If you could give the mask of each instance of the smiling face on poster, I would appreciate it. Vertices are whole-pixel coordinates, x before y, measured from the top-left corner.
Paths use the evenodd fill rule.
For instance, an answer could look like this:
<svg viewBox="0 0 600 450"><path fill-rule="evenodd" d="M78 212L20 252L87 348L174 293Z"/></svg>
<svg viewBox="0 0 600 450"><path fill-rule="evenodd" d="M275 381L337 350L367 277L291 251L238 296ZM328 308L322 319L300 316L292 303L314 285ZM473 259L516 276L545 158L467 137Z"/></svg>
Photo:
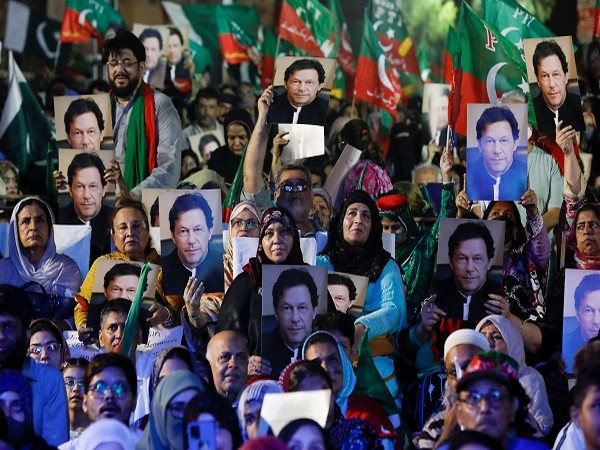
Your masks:
<svg viewBox="0 0 600 450"><path fill-rule="evenodd" d="M224 281L222 231L220 203L220 190L198 190L196 191L183 191L167 192L160 195L159 200L161 239L161 261L164 273L164 290L166 294L182 295L190 275L199 279L205 284L205 292L210 293L223 292L223 285Z"/></svg>
<svg viewBox="0 0 600 450"><path fill-rule="evenodd" d="M562 126L571 126L578 131L583 131L585 127L577 78L577 73L571 36L560 36L562 37L527 39L523 41L524 51L531 96L537 123L537 127L543 134L554 135L557 123L562 120Z"/></svg>
<svg viewBox="0 0 600 450"><path fill-rule="evenodd" d="M513 104L502 106L496 106L489 104L468 104L467 166L467 182L466 186L467 194L471 200L497 200L518 201L527 189L527 104Z"/></svg>

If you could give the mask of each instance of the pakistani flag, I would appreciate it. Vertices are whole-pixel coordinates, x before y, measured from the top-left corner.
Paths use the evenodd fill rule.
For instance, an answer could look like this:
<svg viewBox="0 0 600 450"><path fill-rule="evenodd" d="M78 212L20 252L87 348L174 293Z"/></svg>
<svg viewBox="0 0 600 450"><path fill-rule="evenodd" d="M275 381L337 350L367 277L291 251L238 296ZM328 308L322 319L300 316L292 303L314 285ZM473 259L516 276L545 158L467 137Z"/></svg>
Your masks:
<svg viewBox="0 0 600 450"><path fill-rule="evenodd" d="M479 18L469 5L463 0L461 8L458 25L458 40L460 47L454 61L455 66L453 87L449 104L449 116L450 122L458 133L466 135L467 115L467 103L496 103L501 94L514 90L529 93L525 63L522 52L491 25ZM535 118L530 101L529 122L535 124Z"/></svg>
<svg viewBox="0 0 600 450"><path fill-rule="evenodd" d="M162 6L172 24L187 27L189 33L190 51L195 67L195 74L204 73L208 67L214 68L215 67L220 68L220 48L217 33L215 32L217 26L214 9L215 7L211 5L182 5L169 1L163 1Z"/></svg>
<svg viewBox="0 0 600 450"><path fill-rule="evenodd" d="M556 36L551 31L536 18L514 0L483 0L483 12L484 20L499 30L500 34L518 47L520 51L523 51L523 39L534 38L549 37Z"/></svg>
<svg viewBox="0 0 600 450"><path fill-rule="evenodd" d="M46 159L48 145L52 137L50 125L39 103L24 77L21 71L14 60L12 52L9 52L9 62L8 93L0 121L0 151L22 171L26 170L31 162Z"/></svg>
<svg viewBox="0 0 600 450"><path fill-rule="evenodd" d="M111 26L118 25L122 25L124 22L123 16L117 11L105 0L67 0L63 17L60 38L61 42L84 42L95 38L102 42L105 34Z"/></svg>
<svg viewBox="0 0 600 450"><path fill-rule="evenodd" d="M8 7L4 43L5 47L18 53L32 54L46 59L46 61L52 63L57 56L61 23L40 14L36 13L27 6L21 3L14 1L10 1Z"/></svg>

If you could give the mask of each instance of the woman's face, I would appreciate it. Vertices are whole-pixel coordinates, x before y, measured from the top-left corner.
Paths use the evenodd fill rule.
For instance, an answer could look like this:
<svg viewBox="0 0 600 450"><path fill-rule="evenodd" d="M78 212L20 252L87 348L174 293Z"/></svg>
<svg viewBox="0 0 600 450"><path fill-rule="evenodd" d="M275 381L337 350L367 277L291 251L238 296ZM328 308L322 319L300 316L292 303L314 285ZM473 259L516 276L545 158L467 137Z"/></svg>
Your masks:
<svg viewBox="0 0 600 450"><path fill-rule="evenodd" d="M245 423L245 429L248 439L253 439L257 437L258 425L260 421L260 415L262 403L256 400L247 401L244 407L244 411L243 411Z"/></svg>
<svg viewBox="0 0 600 450"><path fill-rule="evenodd" d="M259 224L258 220L252 212L246 209L245 209L231 220L231 224L230 233L232 238L237 237L251 237L258 238L260 234Z"/></svg>
<svg viewBox="0 0 600 450"><path fill-rule="evenodd" d="M189 371L190 369L186 362L178 358L174 357L168 359L164 362L159 374L159 380L160 380L169 374L178 370L185 370Z"/></svg>
<svg viewBox="0 0 600 450"><path fill-rule="evenodd" d="M511 203L506 201L497 201L491 209L488 215L488 220L503 219L506 223L505 244L510 244L516 237L518 224Z"/></svg>
<svg viewBox="0 0 600 450"><path fill-rule="evenodd" d="M364 203L354 203L349 205L343 218L343 238L349 244L357 246L364 245L368 240L372 225L372 219L370 209Z"/></svg>
<svg viewBox="0 0 600 450"><path fill-rule="evenodd" d="M281 223L277 222L273 222L266 228L262 242L262 247L267 258L277 264L284 262L291 251L293 244L293 236L291 231Z"/></svg>
<svg viewBox="0 0 600 450"><path fill-rule="evenodd" d="M497 328L493 323L489 322L481 328L480 331L487 339L490 345L491 350L494 350L504 354L508 354L507 344L498 328Z"/></svg>
<svg viewBox="0 0 600 450"><path fill-rule="evenodd" d="M12 169L7 169L2 176L2 178L6 186L6 195L19 195L19 188L17 180L17 177L15 173Z"/></svg>
<svg viewBox="0 0 600 450"><path fill-rule="evenodd" d="M145 219L140 211L134 208L123 208L117 212L113 222L113 228L115 245L118 251L126 255L132 260L141 262L145 260L145 250L148 244L150 235L146 225Z"/></svg>
<svg viewBox="0 0 600 450"><path fill-rule="evenodd" d="M0 394L0 406L4 413L5 417L9 418L9 417L16 421L21 423L25 422L25 410L24 405L20 397L16 392L12 391L5 391Z"/></svg>
<svg viewBox="0 0 600 450"><path fill-rule="evenodd" d="M188 177L190 171L193 169L198 167L194 158L190 156L185 156L182 161L181 168L181 179L184 179Z"/></svg>
<svg viewBox="0 0 600 450"><path fill-rule="evenodd" d="M578 251L587 256L600 256L600 221L594 211L589 210L581 212L577 217L576 226L576 243Z"/></svg>
<svg viewBox="0 0 600 450"><path fill-rule="evenodd" d="M34 203L26 206L17 214L17 219L20 243L25 250L41 250L45 249L49 236L50 228L51 224L48 223L46 215L42 207Z"/></svg>
<svg viewBox="0 0 600 450"><path fill-rule="evenodd" d="M289 450L325 450L325 445L320 430L314 425L307 425L302 426L295 432L287 443Z"/></svg>
<svg viewBox="0 0 600 450"><path fill-rule="evenodd" d="M38 331L32 335L29 344L29 356L31 357L37 362L41 364L47 364L58 369L59 369L62 362L61 341L60 343L50 331Z"/></svg>

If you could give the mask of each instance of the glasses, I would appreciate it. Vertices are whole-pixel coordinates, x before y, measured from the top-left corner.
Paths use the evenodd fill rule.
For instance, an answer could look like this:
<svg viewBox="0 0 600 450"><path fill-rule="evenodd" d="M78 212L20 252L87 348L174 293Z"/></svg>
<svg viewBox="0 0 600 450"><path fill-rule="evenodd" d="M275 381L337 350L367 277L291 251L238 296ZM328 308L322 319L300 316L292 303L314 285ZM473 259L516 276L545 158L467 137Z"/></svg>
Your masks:
<svg viewBox="0 0 600 450"><path fill-rule="evenodd" d="M119 65L123 67L123 69L128 70L134 66L135 65L139 63L138 61L133 61L126 59L122 61L116 60L112 60L107 62L107 67L111 69L116 69Z"/></svg>
<svg viewBox="0 0 600 450"><path fill-rule="evenodd" d="M116 382L111 385L103 381L98 381L98 382L91 384L89 388L95 396L106 396L109 390L117 397L123 397L129 394L130 390L127 384L122 382Z"/></svg>
<svg viewBox="0 0 600 450"><path fill-rule="evenodd" d="M46 350L46 352L51 353L56 353L60 350L61 346L61 344L55 343L49 343L51 344L39 345L30 345L29 350L30 354L39 355L41 354L43 350Z"/></svg>
<svg viewBox="0 0 600 450"><path fill-rule="evenodd" d="M178 419L182 419L184 415L184 411L187 404L186 402L175 402L168 404L166 408L173 417Z"/></svg>
<svg viewBox="0 0 600 450"><path fill-rule="evenodd" d="M236 228L242 228L250 231L258 227L258 222L254 220L250 219L249 220L239 219L234 219L232 222L233 227Z"/></svg>
<svg viewBox="0 0 600 450"><path fill-rule="evenodd" d="M304 181L298 181L294 182L284 182L279 185L278 188L285 192L289 193L294 192L302 192L310 190L310 186L308 182Z"/></svg>
<svg viewBox="0 0 600 450"><path fill-rule="evenodd" d="M476 391L472 391L468 392L466 396L458 399L459 403L460 402L466 403L470 408L474 409L478 407L483 399L485 399L488 405L494 408L499 408L504 402L508 396L502 392L498 390L492 390L485 394Z"/></svg>
<svg viewBox="0 0 600 450"><path fill-rule="evenodd" d="M65 386L71 391L77 386L78 390L83 391L84 389L84 383L82 379L66 379L64 382Z"/></svg>

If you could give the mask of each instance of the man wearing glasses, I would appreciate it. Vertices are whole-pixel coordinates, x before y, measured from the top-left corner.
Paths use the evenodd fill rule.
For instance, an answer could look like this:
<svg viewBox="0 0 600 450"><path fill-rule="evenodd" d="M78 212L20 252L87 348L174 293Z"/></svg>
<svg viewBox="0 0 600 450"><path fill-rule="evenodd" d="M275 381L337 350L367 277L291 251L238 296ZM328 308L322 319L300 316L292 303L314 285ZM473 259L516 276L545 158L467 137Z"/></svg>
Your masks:
<svg viewBox="0 0 600 450"><path fill-rule="evenodd" d="M203 282L206 293L224 292L223 254L215 245L211 245L212 232L214 221L212 210L204 197L199 193L179 195L169 212L169 222L172 240L175 245L175 250L163 257L161 263L164 274L163 283L165 294L183 295L184 289L190 277L194 277Z"/></svg>
<svg viewBox="0 0 600 450"><path fill-rule="evenodd" d="M67 401L62 376L57 369L47 364L39 364L27 355L27 342L25 331L31 321L33 310L30 298L22 289L8 285L1 285L0 290L0 368L18 371L30 380L33 409L33 421L35 434L41 436L51 445L56 446L66 441L69 435L68 430Z"/></svg>
<svg viewBox="0 0 600 450"><path fill-rule="evenodd" d="M83 411L87 414L90 424L102 419L109 418L119 420L128 427L129 419L135 407L137 394L137 378L134 363L128 358L117 353L104 353L94 357L85 370L83 382L85 392L82 405ZM77 449L77 439L65 443L58 448L61 450ZM135 441L140 435L131 431Z"/></svg>
<svg viewBox="0 0 600 450"><path fill-rule="evenodd" d="M171 101L166 95L154 90L143 81L146 56L144 46L136 36L125 30L119 30L113 38L106 41L103 50L103 56L106 61L113 108L115 157L123 169L124 180L133 195L141 199L142 188L164 188L175 187L180 174L180 150L176 147L181 134L181 122L178 114Z"/></svg>

